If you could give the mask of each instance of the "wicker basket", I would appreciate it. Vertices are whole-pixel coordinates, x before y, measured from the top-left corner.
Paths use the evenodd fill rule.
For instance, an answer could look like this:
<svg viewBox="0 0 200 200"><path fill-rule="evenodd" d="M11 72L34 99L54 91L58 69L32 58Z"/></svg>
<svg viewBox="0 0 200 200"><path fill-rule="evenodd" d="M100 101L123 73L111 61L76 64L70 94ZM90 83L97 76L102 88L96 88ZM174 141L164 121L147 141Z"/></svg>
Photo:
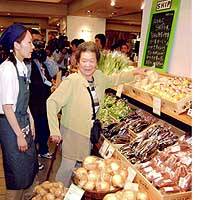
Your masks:
<svg viewBox="0 0 200 200"><path fill-rule="evenodd" d="M106 194L118 192L117 191L121 190L121 188L115 188L117 189L107 192L103 192L89 191L85 191L84 196L83 195L82 200L102 200Z"/></svg>
<svg viewBox="0 0 200 200"><path fill-rule="evenodd" d="M89 191L85 191L84 196L83 194L82 200L102 200L106 194L113 193L114 193L122 189L123 188L115 188L114 190L106 192ZM74 176L72 176L72 181L76 186L78 182L78 179Z"/></svg>

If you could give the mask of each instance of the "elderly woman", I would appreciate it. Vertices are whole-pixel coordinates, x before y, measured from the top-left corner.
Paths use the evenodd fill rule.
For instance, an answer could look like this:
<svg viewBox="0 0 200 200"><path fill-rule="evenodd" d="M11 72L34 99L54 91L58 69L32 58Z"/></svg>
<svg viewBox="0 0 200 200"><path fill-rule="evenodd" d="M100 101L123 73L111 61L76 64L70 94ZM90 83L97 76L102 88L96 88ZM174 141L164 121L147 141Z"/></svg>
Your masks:
<svg viewBox="0 0 200 200"><path fill-rule="evenodd" d="M29 96L29 81L28 74L30 74L26 66L23 62L24 58L30 58L34 47L32 43L32 38L30 32L23 26L19 24L13 24L5 30L0 39L0 43L5 49L8 54L8 59L3 62L0 66L0 140L3 156L3 162L7 192L7 199L12 200L31 199L28 194L32 195L32 185L38 170L38 165L36 151L34 141L34 130L33 125L30 121L32 118L28 108Z"/></svg>
<svg viewBox="0 0 200 200"><path fill-rule="evenodd" d="M117 75L109 76L104 75L100 70L96 70L100 55L99 51L94 42L85 42L79 45L76 57L78 65L78 73L69 75L50 96L47 101L47 109L48 119L52 141L58 143L62 140L62 161L56 176L56 179L63 182L68 188L71 179L72 171L78 161L82 161L86 156L90 155L91 146L90 139L90 131L93 124L92 118L93 114L93 110L91 100L91 95L94 102L94 110L97 111L103 99L105 90L110 87L116 86L119 84L133 80L135 72L121 73ZM59 124L57 114L62 109L61 126L59 131Z"/></svg>

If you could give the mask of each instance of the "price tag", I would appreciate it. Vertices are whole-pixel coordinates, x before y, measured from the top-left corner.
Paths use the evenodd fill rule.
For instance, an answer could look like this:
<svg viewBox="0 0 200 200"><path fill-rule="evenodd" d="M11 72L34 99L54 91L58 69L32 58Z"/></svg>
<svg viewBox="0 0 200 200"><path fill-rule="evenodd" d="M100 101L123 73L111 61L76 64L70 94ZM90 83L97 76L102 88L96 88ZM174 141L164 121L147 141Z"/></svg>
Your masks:
<svg viewBox="0 0 200 200"><path fill-rule="evenodd" d="M70 187L68 191L65 196L64 200L81 200L82 197L85 191L74 184L72 183L70 186Z"/></svg>
<svg viewBox="0 0 200 200"><path fill-rule="evenodd" d="M109 146L109 144L107 140L105 139L100 149L99 150L100 155L101 155L103 158Z"/></svg>
<svg viewBox="0 0 200 200"><path fill-rule="evenodd" d="M106 151L104 157L103 155L104 159L106 159L111 158L115 150L115 148L111 145L110 144Z"/></svg>
<svg viewBox="0 0 200 200"><path fill-rule="evenodd" d="M161 106L161 99L157 97L153 97L153 113L154 113L160 116L161 112L160 114Z"/></svg>
<svg viewBox="0 0 200 200"><path fill-rule="evenodd" d="M128 167L128 176L126 182L133 182L134 179L136 175L136 171L131 167Z"/></svg>
<svg viewBox="0 0 200 200"><path fill-rule="evenodd" d="M192 116L192 109L189 109L187 113L187 116L188 114L191 118Z"/></svg>
<svg viewBox="0 0 200 200"><path fill-rule="evenodd" d="M117 96L121 98L121 94L123 90L123 84L119 84L121 85L118 85L116 95Z"/></svg>
<svg viewBox="0 0 200 200"><path fill-rule="evenodd" d="M124 186L124 189L127 190L133 190L131 191L137 192L139 189L139 185L137 183L127 182L126 182Z"/></svg>

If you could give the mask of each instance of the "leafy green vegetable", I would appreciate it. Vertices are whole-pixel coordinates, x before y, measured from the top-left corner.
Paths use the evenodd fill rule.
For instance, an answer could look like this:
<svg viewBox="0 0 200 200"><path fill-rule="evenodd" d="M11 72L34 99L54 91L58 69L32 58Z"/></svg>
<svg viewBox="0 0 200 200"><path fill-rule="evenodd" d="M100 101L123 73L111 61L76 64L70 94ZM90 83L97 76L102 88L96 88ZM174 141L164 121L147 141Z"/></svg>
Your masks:
<svg viewBox="0 0 200 200"><path fill-rule="evenodd" d="M116 96L106 95L104 98L103 104L97 114L97 118L105 125L109 125L110 124L114 122L112 121L118 121L118 123L121 119L126 117L132 110L129 106L127 102L125 100L121 99L117 99L117 97Z"/></svg>
<svg viewBox="0 0 200 200"><path fill-rule="evenodd" d="M118 73L122 71L129 71L133 69L133 68L129 66L130 62L130 60L126 55L121 53L122 52L113 51L115 52L101 52L100 61L99 59L98 68L100 70L107 75L112 75L110 74Z"/></svg>

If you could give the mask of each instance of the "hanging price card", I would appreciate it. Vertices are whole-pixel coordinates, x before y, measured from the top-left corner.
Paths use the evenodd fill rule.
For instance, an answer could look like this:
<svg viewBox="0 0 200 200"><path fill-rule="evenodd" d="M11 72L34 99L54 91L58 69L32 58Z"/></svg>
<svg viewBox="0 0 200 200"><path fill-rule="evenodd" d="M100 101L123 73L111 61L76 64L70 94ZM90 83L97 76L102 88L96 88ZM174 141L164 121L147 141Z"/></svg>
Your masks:
<svg viewBox="0 0 200 200"><path fill-rule="evenodd" d="M157 97L153 97L153 113L154 113L160 116L161 112L160 114L161 106L161 99Z"/></svg>
<svg viewBox="0 0 200 200"><path fill-rule="evenodd" d="M99 151L100 155L103 157L104 157L107 150L109 146L109 142L105 139Z"/></svg>
<svg viewBox="0 0 200 200"><path fill-rule="evenodd" d="M71 184L69 189L65 196L64 200L81 200L82 197L84 193L84 190L80 188L74 184Z"/></svg>
<svg viewBox="0 0 200 200"><path fill-rule="evenodd" d="M134 179L136 175L136 171L131 167L128 167L128 176L126 182L133 182Z"/></svg>
<svg viewBox="0 0 200 200"><path fill-rule="evenodd" d="M116 95L117 96L121 98L121 94L123 90L123 84L119 84L121 85L118 85Z"/></svg>
<svg viewBox="0 0 200 200"><path fill-rule="evenodd" d="M187 116L188 114L191 118L192 116L192 109L190 108L187 112Z"/></svg>
<svg viewBox="0 0 200 200"><path fill-rule="evenodd" d="M111 158L115 150L115 148L111 145L110 144L106 151L103 157L105 158L103 159L106 159Z"/></svg>

